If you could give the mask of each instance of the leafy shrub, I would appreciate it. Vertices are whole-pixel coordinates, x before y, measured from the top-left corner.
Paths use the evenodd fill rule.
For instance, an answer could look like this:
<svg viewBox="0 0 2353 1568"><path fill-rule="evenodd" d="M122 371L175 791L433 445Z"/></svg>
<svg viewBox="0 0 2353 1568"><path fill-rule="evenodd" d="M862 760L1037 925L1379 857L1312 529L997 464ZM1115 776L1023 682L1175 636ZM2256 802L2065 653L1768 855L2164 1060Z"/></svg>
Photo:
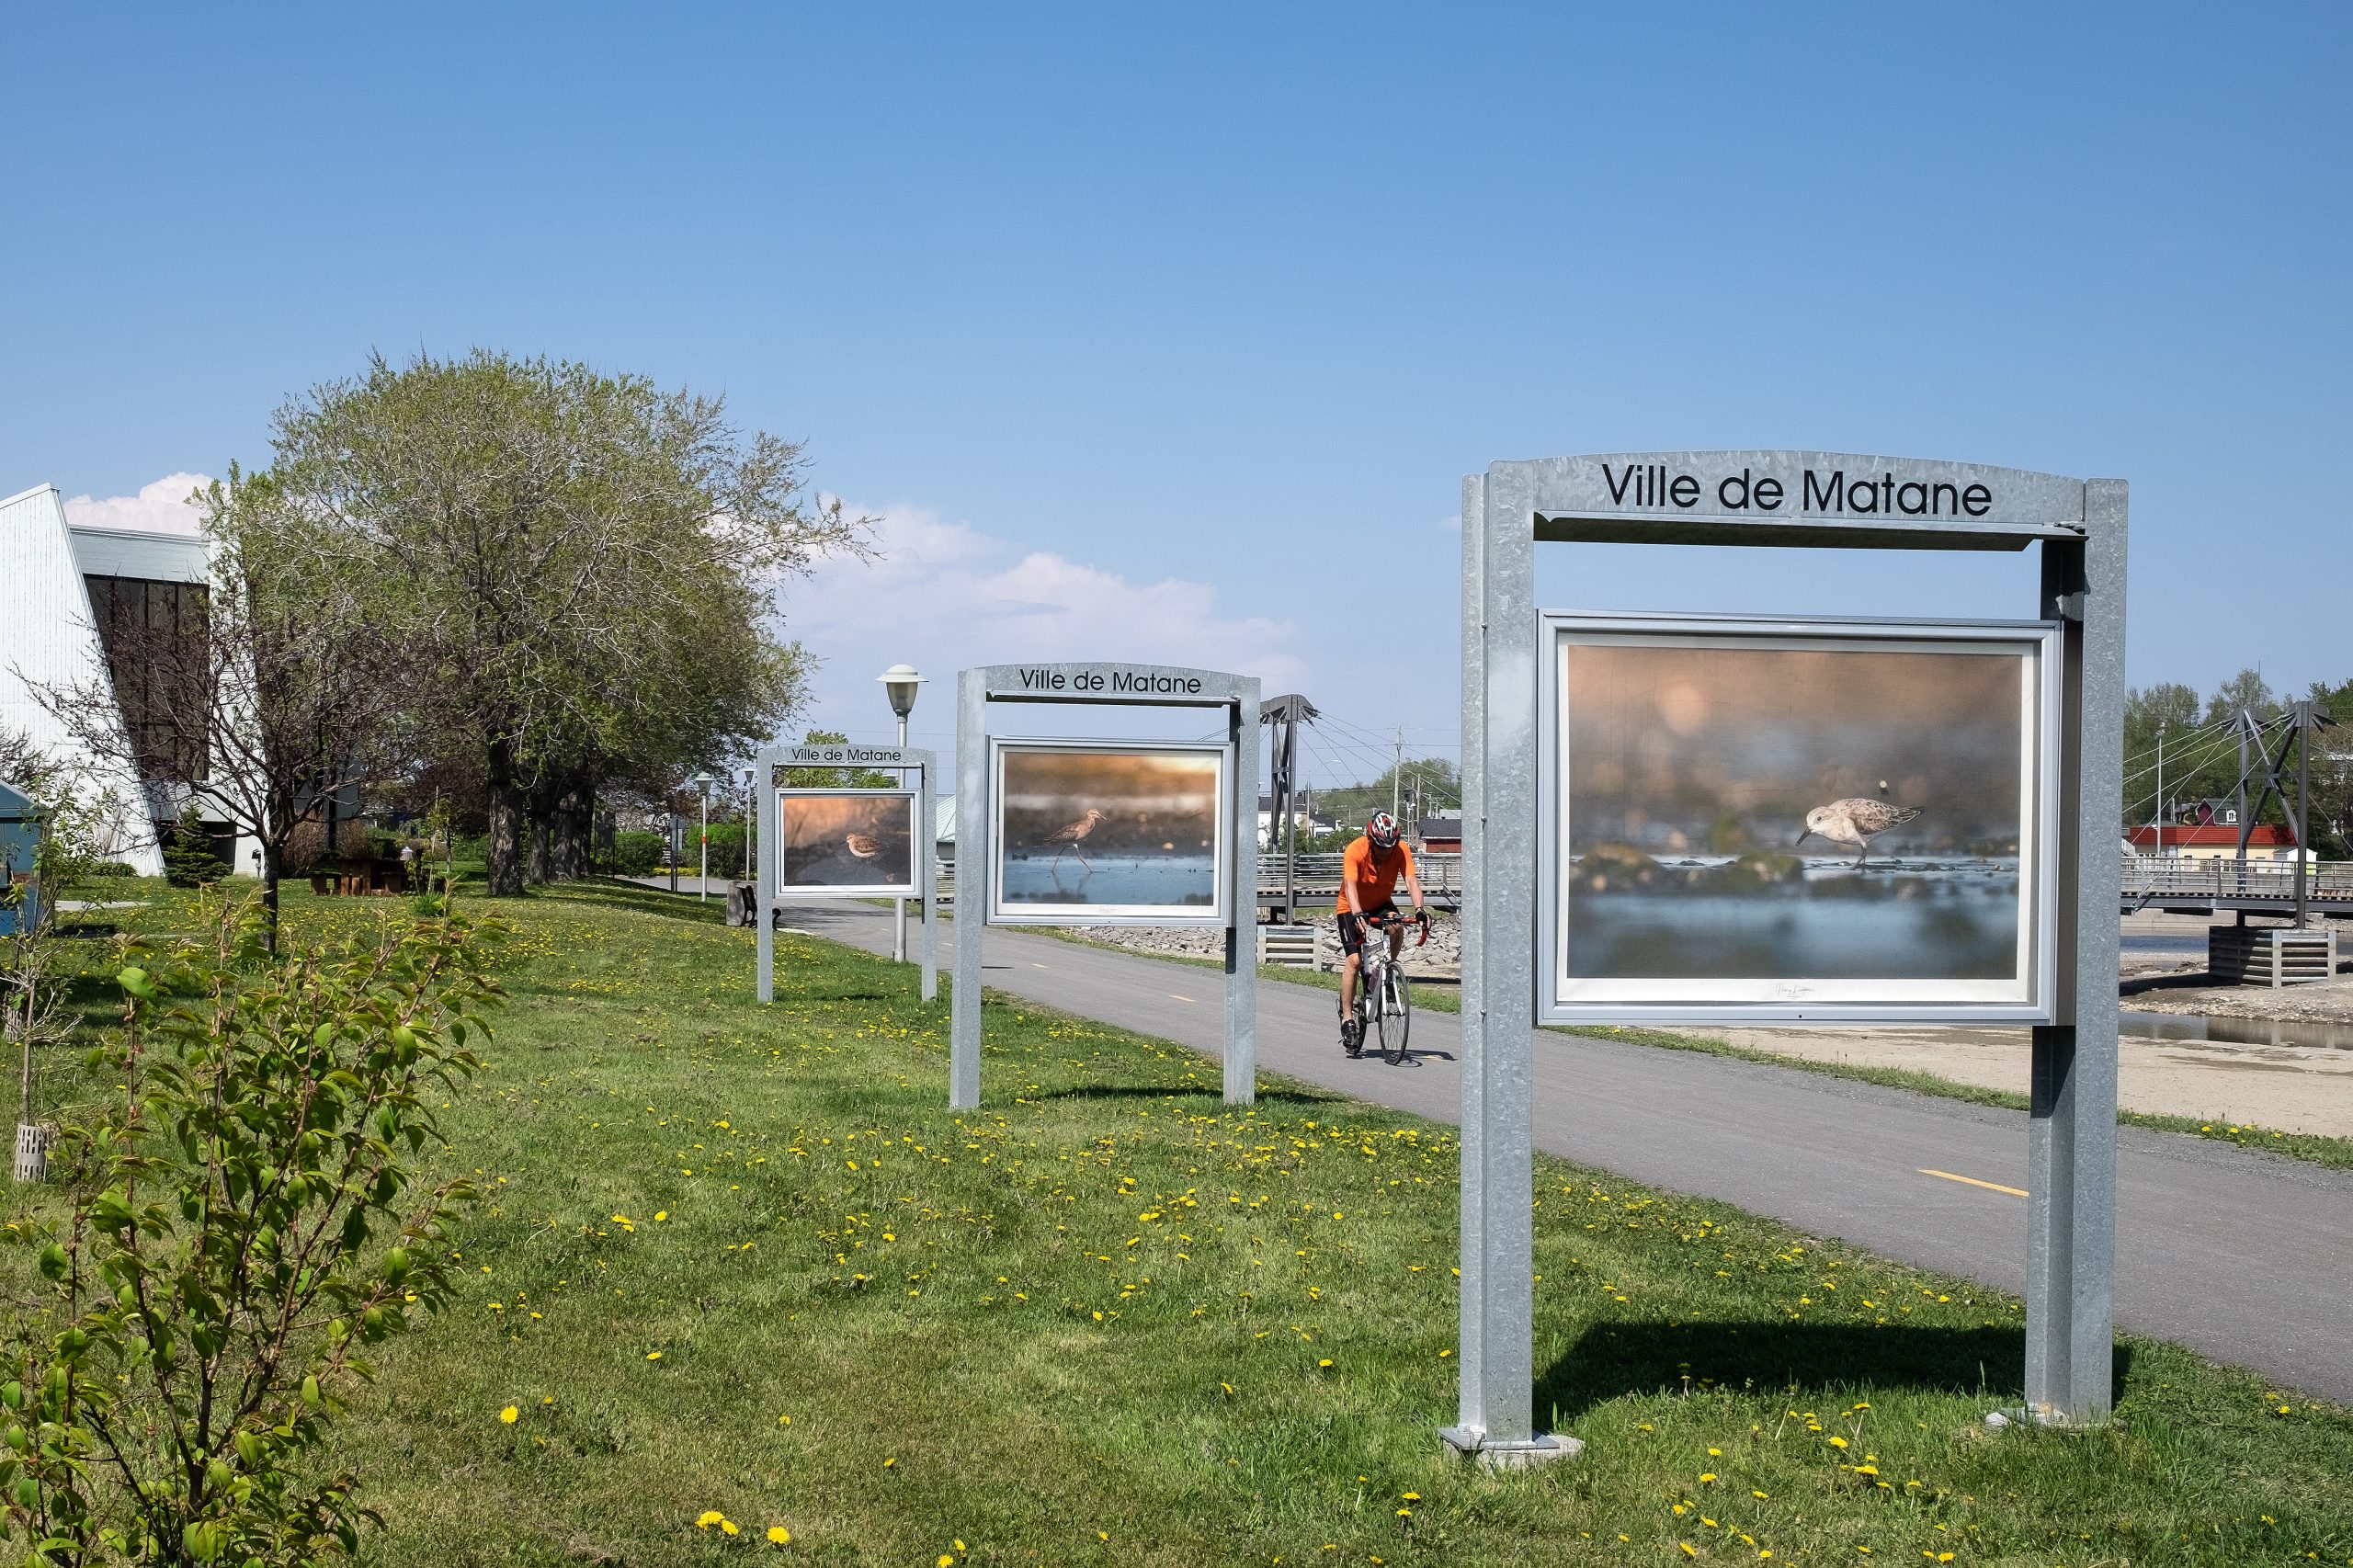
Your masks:
<svg viewBox="0 0 2353 1568"><path fill-rule="evenodd" d="M665 836L659 833L642 831L624 831L615 834L611 846L597 854L595 869L606 874L622 876L640 876L651 874L661 862Z"/></svg>
<svg viewBox="0 0 2353 1568"><path fill-rule="evenodd" d="M138 875L136 869L127 862L114 861L102 861L81 869L80 875L85 879L118 879L131 878Z"/></svg>
<svg viewBox="0 0 2353 1568"><path fill-rule="evenodd" d="M421 1150L438 1136L434 1107L480 1064L466 1044L499 992L486 972L486 944L498 931L456 919L381 927L374 940L295 950L279 964L267 960L256 900L225 908L209 935L119 971L124 1027L92 1060L122 1090L61 1133L53 1153L67 1203L12 1221L6 1236L35 1253L48 1300L16 1314L0 1352L0 1535L44 1562L295 1564L355 1547L363 1520L353 1474L316 1475L307 1462L354 1381L369 1376L369 1348L446 1303L453 1290L447 1231L473 1191L460 1181L415 1191Z"/></svg>
<svg viewBox="0 0 2353 1568"><path fill-rule="evenodd" d="M713 877L734 877L743 874L745 846L745 826L740 822L715 823L709 828L709 852L710 870Z"/></svg>

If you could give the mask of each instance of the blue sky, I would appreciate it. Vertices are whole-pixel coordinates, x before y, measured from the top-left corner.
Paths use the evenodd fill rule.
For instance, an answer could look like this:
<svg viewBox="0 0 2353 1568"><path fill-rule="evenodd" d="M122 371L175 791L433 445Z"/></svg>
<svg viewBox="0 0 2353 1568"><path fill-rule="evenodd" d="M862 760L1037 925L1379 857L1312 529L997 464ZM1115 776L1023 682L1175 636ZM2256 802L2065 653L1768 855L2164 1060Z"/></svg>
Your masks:
<svg viewBox="0 0 2353 1568"><path fill-rule="evenodd" d="M487 346L574 357L727 395L743 422L809 441L816 484L885 521L881 565L832 568L784 597L788 620L824 660L815 717L876 737L887 727L871 673L903 656L942 676L965 662L1100 655L1254 667L1370 733L1447 746L1456 725L1458 481L1495 459L1602 450L1772 445L1957 458L2133 482L2131 678L2211 683L2248 663L2284 685L2353 676L2347 631L2348 76L2353 11L2324 7L503 7L184 10L14 6L0 15L10 87L0 139L0 494L47 481L98 501L265 455L267 413L288 393L385 354ZM2027 614L2031 562L1585 548L1545 552L1541 597L1558 607ZM918 738L949 744L945 683L917 710ZM1312 767L1348 771L1337 735Z"/></svg>

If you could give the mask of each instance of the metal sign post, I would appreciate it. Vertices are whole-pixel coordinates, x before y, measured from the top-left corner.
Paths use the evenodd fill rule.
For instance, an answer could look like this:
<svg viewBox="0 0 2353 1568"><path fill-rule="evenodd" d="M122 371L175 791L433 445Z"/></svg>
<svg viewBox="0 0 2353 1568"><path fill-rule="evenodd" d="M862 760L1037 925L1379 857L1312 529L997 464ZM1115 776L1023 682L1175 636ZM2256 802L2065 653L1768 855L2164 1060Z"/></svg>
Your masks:
<svg viewBox="0 0 2353 1568"><path fill-rule="evenodd" d="M983 935L993 905L996 816L987 722L989 703L1001 702L1219 708L1227 714L1226 842L1218 846L1225 864L1223 1098L1228 1105L1247 1106L1255 1101L1255 1035L1256 872L1256 829L1260 684L1256 678L1201 669L1107 664L1055 664L985 666L963 670L959 676L959 752L957 810L956 962L952 1003L950 1108L972 1109L980 1105ZM1156 921L1105 919L1095 924L1153 924Z"/></svg>
<svg viewBox="0 0 2353 1568"><path fill-rule="evenodd" d="M920 782L915 787L915 840L910 847L922 917L921 998L932 1002L938 992L937 871L935 790L936 756L928 748L849 744L788 744L762 751L757 764L762 816L758 834L756 903L757 1000L764 1004L773 1001L774 927L781 894L793 891L780 887L782 839L779 798L790 768L869 768L917 774ZM794 896L869 896L851 889ZM878 795L905 793L895 790L872 791Z"/></svg>
<svg viewBox="0 0 2353 1568"><path fill-rule="evenodd" d="M2040 619L2059 624L2059 840L2053 860L2052 1021L2033 1028L2028 1226L2026 1399L2040 1420L2077 1424L2103 1421L2111 1404L2121 744L2127 488L2122 481L2080 480L1977 465L1796 451L1634 453L1498 463L1463 482L1462 541L1464 909L1460 1424L1442 1434L1450 1445L1496 1465L1530 1464L1576 1451L1577 1440L1537 1432L1532 1418L1532 1025L1536 996L1539 865L1539 610L1534 599L1534 546L1540 540L1926 550L2041 550Z"/></svg>

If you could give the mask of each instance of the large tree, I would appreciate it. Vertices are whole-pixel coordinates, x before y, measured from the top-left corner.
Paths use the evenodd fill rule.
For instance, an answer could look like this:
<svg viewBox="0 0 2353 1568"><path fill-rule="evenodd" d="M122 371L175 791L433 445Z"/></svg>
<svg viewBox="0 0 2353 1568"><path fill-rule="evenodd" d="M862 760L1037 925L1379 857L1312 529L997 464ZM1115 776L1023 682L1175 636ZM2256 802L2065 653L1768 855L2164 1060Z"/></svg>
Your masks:
<svg viewBox="0 0 2353 1568"><path fill-rule="evenodd" d="M597 782L618 772L679 775L735 740L764 738L798 697L798 653L767 626L774 583L829 551L858 548L863 523L806 495L803 448L767 434L744 435L726 418L723 403L578 365L479 350L460 359L415 358L397 368L378 357L361 377L322 386L279 411L276 462L305 513L292 536L337 561L361 563L372 585L369 617L425 665L412 689L414 750L428 756L463 746L480 760L488 803L488 875L494 894L522 890L528 821L581 837Z"/></svg>

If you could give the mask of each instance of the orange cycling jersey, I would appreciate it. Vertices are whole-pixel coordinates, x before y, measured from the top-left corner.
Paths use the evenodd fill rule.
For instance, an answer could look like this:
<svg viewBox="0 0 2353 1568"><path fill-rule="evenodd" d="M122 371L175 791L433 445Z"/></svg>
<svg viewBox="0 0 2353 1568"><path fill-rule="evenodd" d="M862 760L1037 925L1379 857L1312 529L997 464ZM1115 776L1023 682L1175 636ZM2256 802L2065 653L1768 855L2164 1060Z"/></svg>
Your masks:
<svg viewBox="0 0 2353 1568"><path fill-rule="evenodd" d="M1359 836L1348 846L1344 855L1343 883L1355 886L1359 909L1370 912L1392 900L1398 879L1415 870L1410 850L1402 840L1390 854L1376 857L1369 837ZM1335 904L1342 914L1349 909L1345 885Z"/></svg>

